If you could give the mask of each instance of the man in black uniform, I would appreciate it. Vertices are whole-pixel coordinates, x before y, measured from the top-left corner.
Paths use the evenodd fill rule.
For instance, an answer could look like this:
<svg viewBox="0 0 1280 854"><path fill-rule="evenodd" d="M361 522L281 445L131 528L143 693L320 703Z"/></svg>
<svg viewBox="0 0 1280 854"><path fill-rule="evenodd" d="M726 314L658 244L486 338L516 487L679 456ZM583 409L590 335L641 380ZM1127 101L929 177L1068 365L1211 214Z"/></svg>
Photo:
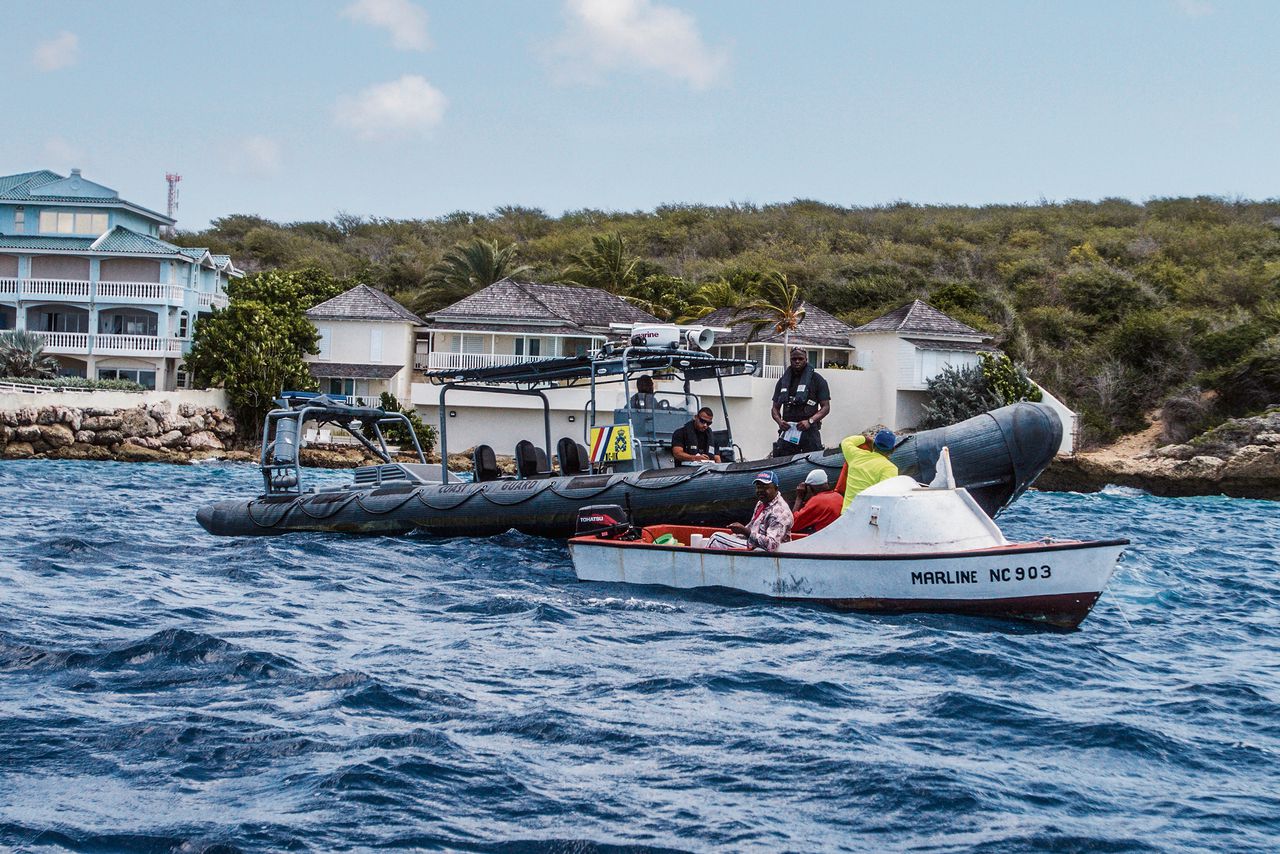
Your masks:
<svg viewBox="0 0 1280 854"><path fill-rule="evenodd" d="M773 456L785 456L823 449L819 424L830 412L830 394L828 384L809 364L806 350L796 347L790 352L790 369L779 378L774 390L771 416L779 428L780 434L773 450ZM787 441L784 437L793 424L800 431L799 443Z"/></svg>
<svg viewBox="0 0 1280 854"><path fill-rule="evenodd" d="M706 462L710 461L721 462L720 456L711 452L710 442L711 438L711 427L714 421L714 412L708 407L703 407L692 420L672 433L672 452L677 464Z"/></svg>

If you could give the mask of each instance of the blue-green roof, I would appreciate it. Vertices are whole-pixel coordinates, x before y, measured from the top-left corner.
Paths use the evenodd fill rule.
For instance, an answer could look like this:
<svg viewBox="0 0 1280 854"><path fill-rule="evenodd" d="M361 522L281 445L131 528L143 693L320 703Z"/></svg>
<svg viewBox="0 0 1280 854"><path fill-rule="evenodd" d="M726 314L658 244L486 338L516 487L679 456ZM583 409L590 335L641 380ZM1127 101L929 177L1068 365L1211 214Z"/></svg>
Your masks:
<svg viewBox="0 0 1280 854"><path fill-rule="evenodd" d="M70 177L64 177L48 170L0 176L0 201L46 204L50 203L83 205L89 203L99 207L123 207L142 214L163 224L172 225L174 221L165 215L119 198L115 190L83 178L75 169Z"/></svg>
<svg viewBox="0 0 1280 854"><path fill-rule="evenodd" d="M14 249L82 251L88 251L95 240L91 238L11 235L0 234L0 249Z"/></svg>
<svg viewBox="0 0 1280 854"><path fill-rule="evenodd" d="M179 247L161 240L117 226L100 237L92 243L91 249L95 251L139 253L168 255L183 254Z"/></svg>
<svg viewBox="0 0 1280 854"><path fill-rule="evenodd" d="M198 261L204 257L208 250L204 248L182 247L177 247L177 251L183 255Z"/></svg>

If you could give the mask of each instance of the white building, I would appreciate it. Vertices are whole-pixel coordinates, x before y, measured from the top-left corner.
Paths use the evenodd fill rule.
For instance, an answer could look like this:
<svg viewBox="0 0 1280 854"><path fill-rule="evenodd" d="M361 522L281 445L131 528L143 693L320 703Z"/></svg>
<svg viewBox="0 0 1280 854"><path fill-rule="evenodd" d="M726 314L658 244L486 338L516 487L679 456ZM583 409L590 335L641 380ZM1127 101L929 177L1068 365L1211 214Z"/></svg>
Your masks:
<svg viewBox="0 0 1280 854"><path fill-rule="evenodd" d="M42 336L46 352L58 359L63 375L102 379L129 379L151 389L169 389L188 384L182 366L197 315L227 304L227 279L243 275L225 255L211 255L207 249L180 247L159 238L160 229L175 224L169 217L120 198L115 190L84 178L76 168L67 177L45 170L0 177L0 329L28 330Z"/></svg>
<svg viewBox="0 0 1280 854"><path fill-rule="evenodd" d="M521 438L544 442L543 407L540 397L464 390L449 391L441 407L442 386L411 378L412 370L472 369L587 353L609 340L610 323L660 323L658 319L614 295L594 289L503 280L421 320L382 293L362 285L307 312L322 334L322 355L311 358L311 370L325 392L373 398L386 388L404 402L411 400L425 422L439 425L443 414L451 452L460 452L483 442L508 455ZM824 441L831 446L845 436L881 425L897 430L912 427L919 418L927 381L949 365L977 364L979 352L994 351L983 334L918 301L854 329L816 307L807 307L806 318L791 340L810 351L810 359L832 388L832 411L823 424ZM709 316L701 324L729 327L712 349L720 355L760 360L763 375L732 377L723 381L728 416L735 440L748 459L767 455L777 435L770 413L773 388L784 368L781 335L747 343L749 322L726 314ZM591 415L589 389L577 387L548 390L553 444L564 435L583 442ZM597 399L596 423L608 423L611 411L623 405L621 385L608 385ZM716 382L702 380L690 389L720 415ZM1071 412L1048 395L1045 400L1058 408L1068 428L1063 450L1071 450ZM674 397L684 392L677 382L658 380L657 391Z"/></svg>
<svg viewBox="0 0 1280 854"><path fill-rule="evenodd" d="M319 382L320 392L347 397L354 403L365 401L375 405L383 391L391 392L405 406L412 399L414 358L417 339L422 322L418 316L382 292L362 284L308 310L305 315L316 327L319 334L319 354L306 357L312 376Z"/></svg>

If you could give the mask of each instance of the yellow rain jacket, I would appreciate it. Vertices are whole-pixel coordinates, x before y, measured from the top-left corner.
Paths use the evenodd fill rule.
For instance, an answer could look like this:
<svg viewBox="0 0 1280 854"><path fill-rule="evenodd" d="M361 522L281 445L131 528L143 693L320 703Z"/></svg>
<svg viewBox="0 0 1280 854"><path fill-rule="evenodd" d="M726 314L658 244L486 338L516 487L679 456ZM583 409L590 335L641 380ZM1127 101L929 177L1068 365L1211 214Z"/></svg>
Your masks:
<svg viewBox="0 0 1280 854"><path fill-rule="evenodd" d="M855 434L844 439L841 443L841 448L845 461L845 472L841 474L844 481L844 498L842 511L847 509L854 497L868 487L898 475L898 469L888 458L869 448L870 440Z"/></svg>

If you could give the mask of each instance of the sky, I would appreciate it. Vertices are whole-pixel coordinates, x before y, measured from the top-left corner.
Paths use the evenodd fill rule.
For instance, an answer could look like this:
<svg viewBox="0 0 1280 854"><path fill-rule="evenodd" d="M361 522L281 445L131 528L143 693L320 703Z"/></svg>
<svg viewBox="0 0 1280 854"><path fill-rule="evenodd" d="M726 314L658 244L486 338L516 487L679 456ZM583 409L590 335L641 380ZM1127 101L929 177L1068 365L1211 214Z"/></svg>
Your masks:
<svg viewBox="0 0 1280 854"><path fill-rule="evenodd" d="M516 204L558 214L575 209L650 210L662 204L776 203L803 197L851 207L897 202L970 204L1201 195L1265 199L1280 197L1280 4L1266 0L1140 0L1097 2L854 0L471 0L200 0L44 0L3 5L6 50L0 53L0 109L9 132L0 135L0 174L75 167L134 202L163 211L166 172L181 173L179 226L197 230L218 216L248 212L281 221L330 219L339 214L422 219Z"/></svg>

